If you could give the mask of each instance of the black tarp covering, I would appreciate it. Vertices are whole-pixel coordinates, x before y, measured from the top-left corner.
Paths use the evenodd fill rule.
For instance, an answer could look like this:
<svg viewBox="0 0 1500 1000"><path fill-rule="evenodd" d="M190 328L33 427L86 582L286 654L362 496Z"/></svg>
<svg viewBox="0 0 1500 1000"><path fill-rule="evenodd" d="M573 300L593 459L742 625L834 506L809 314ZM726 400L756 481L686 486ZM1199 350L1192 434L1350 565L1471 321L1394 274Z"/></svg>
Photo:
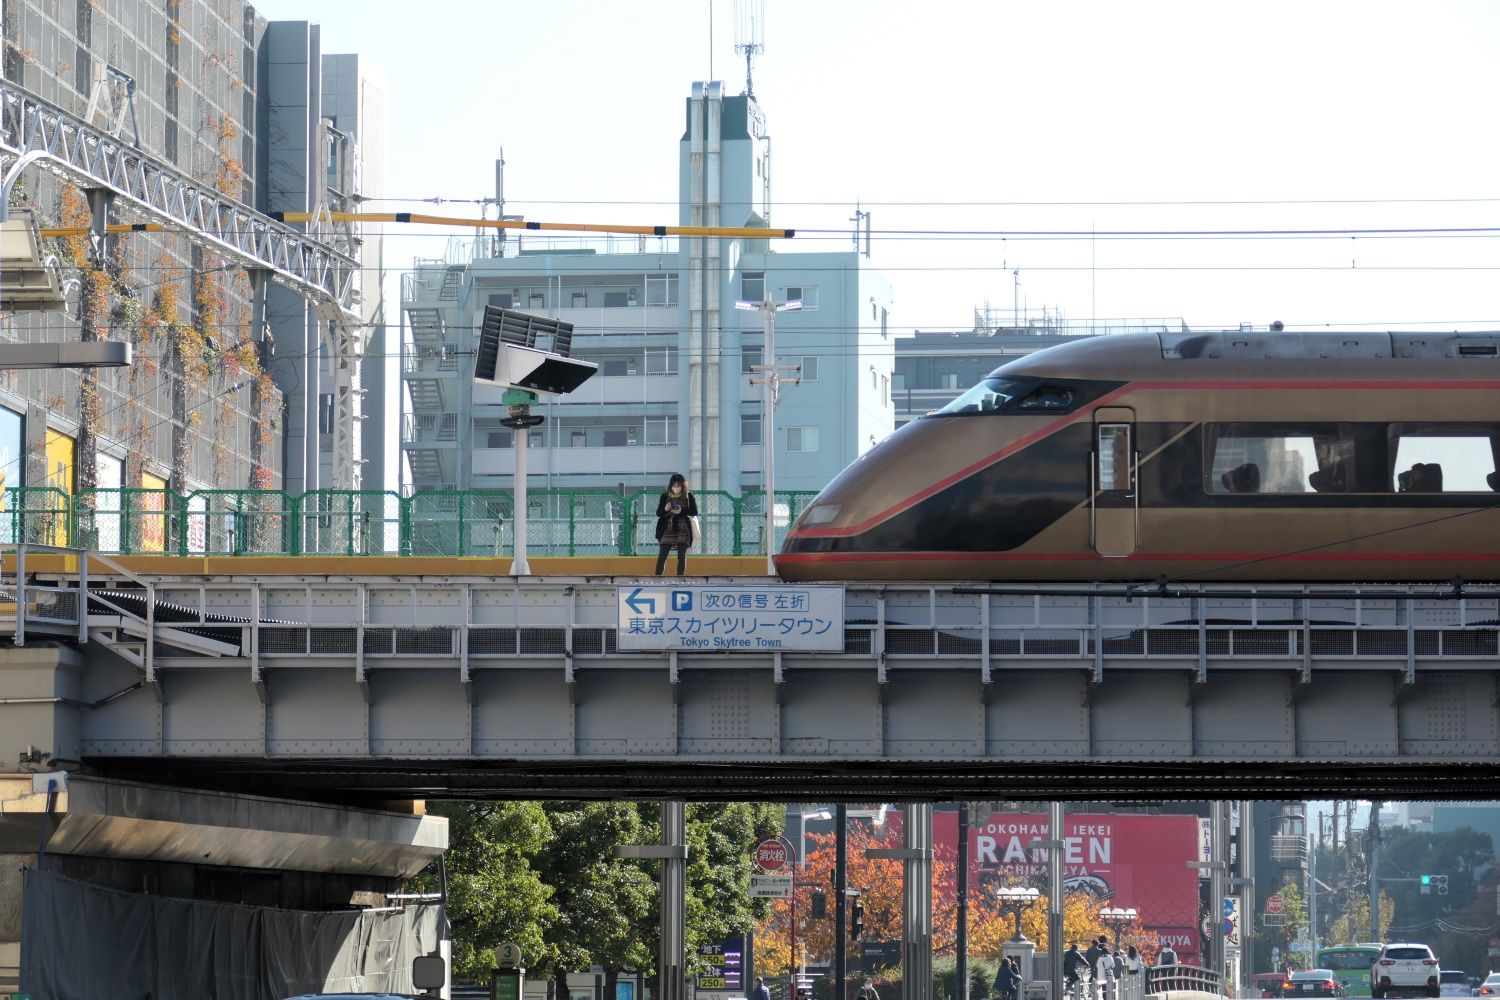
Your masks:
<svg viewBox="0 0 1500 1000"><path fill-rule="evenodd" d="M438 951L446 922L440 905L426 904L397 909L308 912L134 894L92 886L43 871L26 870L23 877L21 964L21 991L38 1000L270 1000L310 993L345 992L412 993L411 966L416 957Z"/></svg>

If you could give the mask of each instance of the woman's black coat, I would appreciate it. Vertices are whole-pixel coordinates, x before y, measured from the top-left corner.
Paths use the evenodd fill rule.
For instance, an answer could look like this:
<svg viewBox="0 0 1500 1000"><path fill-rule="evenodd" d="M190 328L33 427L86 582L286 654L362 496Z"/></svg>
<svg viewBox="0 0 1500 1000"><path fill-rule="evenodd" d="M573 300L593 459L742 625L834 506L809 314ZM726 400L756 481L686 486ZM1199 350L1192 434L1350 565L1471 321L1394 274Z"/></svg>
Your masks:
<svg viewBox="0 0 1500 1000"><path fill-rule="evenodd" d="M656 511L657 521L655 531L656 538L659 542L672 525L672 518L677 517L697 516L698 512L695 498L690 491L685 491L682 513L674 515L668 512L668 506L674 499L668 490L661 494Z"/></svg>

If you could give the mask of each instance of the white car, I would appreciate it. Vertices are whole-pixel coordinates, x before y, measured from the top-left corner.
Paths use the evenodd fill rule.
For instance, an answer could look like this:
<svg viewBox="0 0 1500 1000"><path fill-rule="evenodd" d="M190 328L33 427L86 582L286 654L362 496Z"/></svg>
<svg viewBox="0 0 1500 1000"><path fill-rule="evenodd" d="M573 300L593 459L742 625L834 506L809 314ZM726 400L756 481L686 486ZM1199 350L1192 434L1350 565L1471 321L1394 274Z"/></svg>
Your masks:
<svg viewBox="0 0 1500 1000"><path fill-rule="evenodd" d="M1474 992L1474 996L1485 997L1494 997L1500 994L1500 973L1490 973Z"/></svg>
<svg viewBox="0 0 1500 1000"><path fill-rule="evenodd" d="M1371 996L1376 1000L1391 996L1430 997L1435 998L1440 996L1439 962L1428 945L1417 943L1392 943L1385 945L1371 968Z"/></svg>

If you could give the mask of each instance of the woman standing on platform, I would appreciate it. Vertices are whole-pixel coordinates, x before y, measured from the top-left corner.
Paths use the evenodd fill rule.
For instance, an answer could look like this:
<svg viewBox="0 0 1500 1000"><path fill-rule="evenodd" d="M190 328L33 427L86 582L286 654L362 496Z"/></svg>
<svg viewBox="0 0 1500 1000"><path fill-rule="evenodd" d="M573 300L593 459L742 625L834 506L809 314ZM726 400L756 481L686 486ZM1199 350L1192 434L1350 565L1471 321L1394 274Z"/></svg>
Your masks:
<svg viewBox="0 0 1500 1000"><path fill-rule="evenodd" d="M670 477L667 491L661 494L656 512L656 537L659 544L659 550L655 568L655 576L662 576L669 550L675 548L677 553L677 576L684 576L686 553L693 541L692 521L698 514L696 500L688 489L685 477L679 473L675 473Z"/></svg>

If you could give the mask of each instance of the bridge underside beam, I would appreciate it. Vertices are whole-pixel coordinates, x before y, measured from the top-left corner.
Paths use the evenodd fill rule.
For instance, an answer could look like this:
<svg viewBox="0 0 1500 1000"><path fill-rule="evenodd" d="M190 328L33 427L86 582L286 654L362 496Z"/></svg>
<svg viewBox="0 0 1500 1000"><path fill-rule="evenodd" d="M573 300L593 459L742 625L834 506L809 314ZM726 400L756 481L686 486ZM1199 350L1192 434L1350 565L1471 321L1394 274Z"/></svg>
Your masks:
<svg viewBox="0 0 1500 1000"><path fill-rule="evenodd" d="M1236 797L1243 799L1363 798L1411 800L1487 800L1500 798L1500 761L1468 765L1391 763L1376 765L1333 761L1287 764L1204 762L1179 764L1063 761L1028 763L933 762L925 764L846 761L827 763L725 764L609 759L563 766L515 760L479 761L433 760L321 763L306 761L271 762L243 760L182 761L113 759L88 762L110 772L148 779L168 775L193 784L253 792L269 790L341 801L372 802L399 796L500 799L651 799L669 795L685 801L959 801L991 798L1144 803Z"/></svg>

